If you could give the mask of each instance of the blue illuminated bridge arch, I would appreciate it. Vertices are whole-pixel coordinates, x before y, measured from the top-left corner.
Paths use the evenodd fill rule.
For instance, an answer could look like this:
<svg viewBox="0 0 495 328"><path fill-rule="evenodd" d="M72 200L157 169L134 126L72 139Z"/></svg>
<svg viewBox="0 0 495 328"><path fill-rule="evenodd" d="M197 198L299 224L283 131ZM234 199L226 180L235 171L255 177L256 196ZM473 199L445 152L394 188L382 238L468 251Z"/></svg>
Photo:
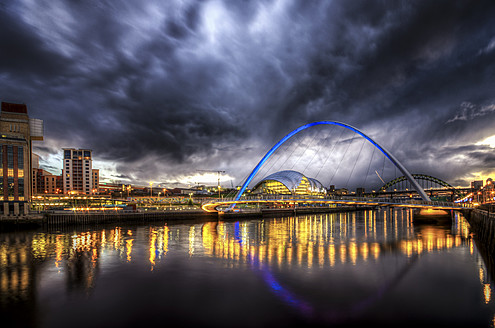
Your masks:
<svg viewBox="0 0 495 328"><path fill-rule="evenodd" d="M333 121L316 121L318 122L309 123L294 130L288 134L275 144L263 157L252 171L236 195L234 201L238 201L251 181L264 164L277 149L289 139L298 133L313 126L324 125L336 125L350 130L358 134L367 140L384 154L402 173L407 179L422 198L424 201L430 201L430 199L419 184L402 164L388 151L364 133L356 128L344 123ZM234 204L231 208L236 205Z"/></svg>

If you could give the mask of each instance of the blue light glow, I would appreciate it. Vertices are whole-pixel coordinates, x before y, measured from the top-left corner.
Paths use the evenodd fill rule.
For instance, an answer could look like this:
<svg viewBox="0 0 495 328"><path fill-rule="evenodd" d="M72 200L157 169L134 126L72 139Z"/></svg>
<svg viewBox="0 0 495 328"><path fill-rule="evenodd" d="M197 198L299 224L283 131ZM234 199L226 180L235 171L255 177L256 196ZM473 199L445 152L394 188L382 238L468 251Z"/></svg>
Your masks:
<svg viewBox="0 0 495 328"><path fill-rule="evenodd" d="M239 243L240 244L242 244L242 241L240 227L239 221L238 220L235 224L235 230L234 234L235 238Z"/></svg>

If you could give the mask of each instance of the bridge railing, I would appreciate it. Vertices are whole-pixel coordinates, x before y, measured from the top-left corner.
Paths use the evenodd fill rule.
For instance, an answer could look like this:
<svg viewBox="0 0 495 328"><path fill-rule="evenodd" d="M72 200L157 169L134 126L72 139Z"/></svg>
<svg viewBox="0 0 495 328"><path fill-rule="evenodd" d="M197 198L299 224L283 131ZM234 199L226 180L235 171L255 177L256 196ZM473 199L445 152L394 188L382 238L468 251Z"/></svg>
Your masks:
<svg viewBox="0 0 495 328"><path fill-rule="evenodd" d="M239 201L276 201L299 202L307 200L308 201L331 201L360 202L373 204L377 203L382 204L399 205L403 204L420 205L437 207L472 208L471 204L447 202L441 201L429 201L406 199L393 198L375 197L340 196L333 195L331 196L320 197L309 195L285 195L263 194L259 194L257 195L243 195ZM225 203L237 201L234 197L227 197L229 198L217 199L204 202L203 204Z"/></svg>

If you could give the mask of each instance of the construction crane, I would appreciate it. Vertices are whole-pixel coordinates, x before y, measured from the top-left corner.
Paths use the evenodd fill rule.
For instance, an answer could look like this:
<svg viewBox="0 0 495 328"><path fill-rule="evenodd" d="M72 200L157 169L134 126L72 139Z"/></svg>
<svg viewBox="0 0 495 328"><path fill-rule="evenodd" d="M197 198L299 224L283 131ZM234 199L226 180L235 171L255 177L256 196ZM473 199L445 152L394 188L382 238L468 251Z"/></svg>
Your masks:
<svg viewBox="0 0 495 328"><path fill-rule="evenodd" d="M218 193L218 197L221 198L220 193L220 177L221 173L226 173L226 171L222 170L199 170L197 171L206 172L214 172L218 174L218 187L217 185Z"/></svg>

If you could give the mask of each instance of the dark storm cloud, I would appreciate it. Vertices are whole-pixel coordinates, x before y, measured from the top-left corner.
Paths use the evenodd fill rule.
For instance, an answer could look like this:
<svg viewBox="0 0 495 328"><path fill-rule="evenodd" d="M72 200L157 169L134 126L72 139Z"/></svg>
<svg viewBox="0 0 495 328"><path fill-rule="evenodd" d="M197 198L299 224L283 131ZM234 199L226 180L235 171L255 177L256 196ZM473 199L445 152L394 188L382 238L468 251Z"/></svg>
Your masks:
<svg viewBox="0 0 495 328"><path fill-rule="evenodd" d="M0 7L0 38L1 42L0 61L0 71L3 76L10 75L20 78L39 78L41 79L53 77L62 72L69 69L70 61L48 47L45 46L44 42L30 27L25 24L17 17L15 12L7 7Z"/></svg>
<svg viewBox="0 0 495 328"><path fill-rule="evenodd" d="M449 149L466 151L466 157L488 170L492 163L489 148L463 149L493 134L495 95L495 4L490 1L423 1L419 2L361 1L85 1L26 1L8 1L0 7L0 96L2 101L27 102L31 116L45 120L46 149L37 148L47 156L61 147L90 147L97 158L117 164L118 171L125 179L142 181L155 177L170 181L206 168L227 168L231 177L241 179L273 143L292 129L311 121L334 119L348 123L368 132L400 158L412 171L435 172L447 180L469 175L465 164L451 161L457 154ZM447 163L442 171L434 165L441 160Z"/></svg>

